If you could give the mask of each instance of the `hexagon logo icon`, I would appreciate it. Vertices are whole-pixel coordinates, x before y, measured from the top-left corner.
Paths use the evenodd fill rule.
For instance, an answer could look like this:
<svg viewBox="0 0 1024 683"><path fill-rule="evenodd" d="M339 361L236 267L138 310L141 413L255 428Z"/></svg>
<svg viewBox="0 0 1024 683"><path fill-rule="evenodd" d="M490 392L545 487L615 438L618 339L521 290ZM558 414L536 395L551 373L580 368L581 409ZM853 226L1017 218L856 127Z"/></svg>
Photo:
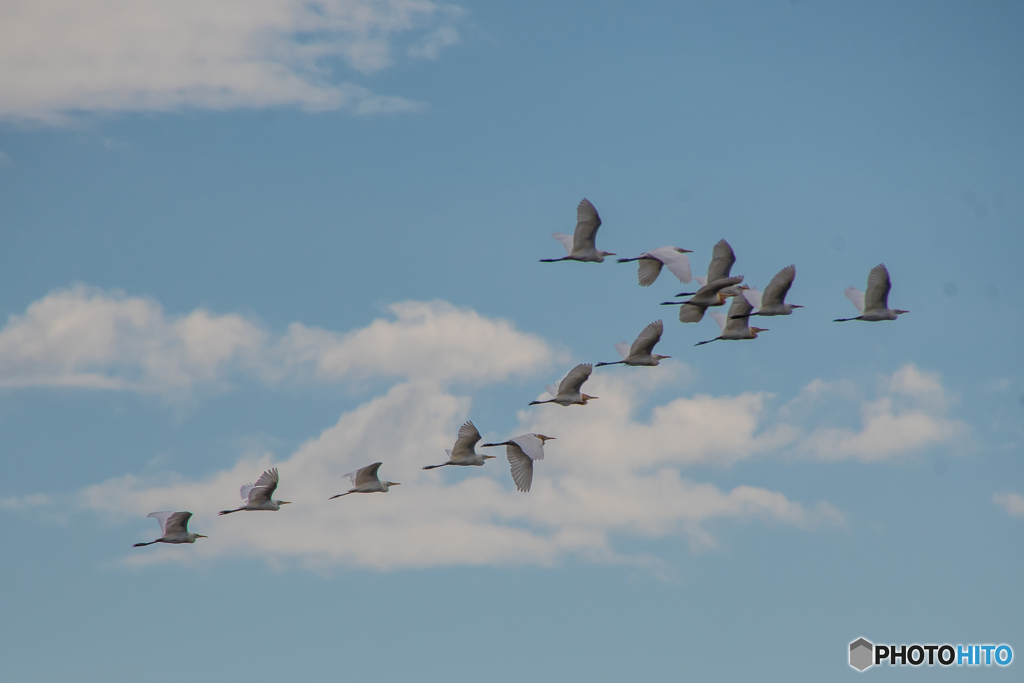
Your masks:
<svg viewBox="0 0 1024 683"><path fill-rule="evenodd" d="M850 666L861 672L873 665L873 644L862 637L850 643L849 662Z"/></svg>

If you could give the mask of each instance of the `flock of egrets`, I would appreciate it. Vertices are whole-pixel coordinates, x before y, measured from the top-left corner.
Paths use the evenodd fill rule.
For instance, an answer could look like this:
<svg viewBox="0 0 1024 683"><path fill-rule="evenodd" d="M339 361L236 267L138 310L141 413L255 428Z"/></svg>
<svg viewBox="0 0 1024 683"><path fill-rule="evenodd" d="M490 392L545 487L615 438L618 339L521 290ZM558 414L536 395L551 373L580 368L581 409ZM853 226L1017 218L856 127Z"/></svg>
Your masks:
<svg viewBox="0 0 1024 683"><path fill-rule="evenodd" d="M729 275L736 258L731 247L723 238L714 247L706 276L692 276L686 249L672 246L661 247L632 258L618 258L619 263L637 261L639 284L646 287L655 282L664 266L684 284L696 279L700 287L696 292L680 293L677 297L690 296L686 301L664 301L662 305L680 305L679 320L683 323L699 322L708 308L723 306L731 298L728 314L711 313L723 333L714 339L698 342L697 346L719 340L750 340L767 330L749 325L750 317L788 315L802 306L786 303L785 298L795 278L795 265L790 265L777 272L763 292L743 284L744 277ZM569 255L559 259L542 259L541 262L574 261L600 263L615 253L598 250L594 241L602 220L590 200L583 199L577 207L577 224L573 235L554 233L553 237L563 244ZM907 311L888 308L888 296L891 286L888 270L882 263L870 270L865 293L849 286L844 292L860 313L855 317L834 320L839 323L852 320L875 321L893 320ZM499 443L480 444L484 447L505 446L512 478L519 491L528 492L532 483L534 462L544 458L544 443L555 438L539 434L524 434ZM631 345L624 342L615 345L623 360L596 365L657 366L666 356L652 353L663 332L663 322L658 320L646 326ZM278 470L274 468L265 471L255 483L242 486L240 492L243 503L240 507L220 511L220 516L242 511L276 511L289 502L272 498L279 483ZM591 364L578 364L559 382L546 388L552 399L529 404L585 405L595 398L580 391L594 369ZM447 450L448 460L442 464L424 466L425 470L449 466L481 466L494 456L477 453L475 449L482 436L470 420L460 427L453 449ZM136 543L135 547L161 543L192 543L205 536L187 531L187 524L192 512L150 512L161 524L162 537L147 543ZM352 488L329 499L333 499L355 493L385 492L400 483L380 480L378 471L382 463L376 462L345 475L350 479Z"/></svg>

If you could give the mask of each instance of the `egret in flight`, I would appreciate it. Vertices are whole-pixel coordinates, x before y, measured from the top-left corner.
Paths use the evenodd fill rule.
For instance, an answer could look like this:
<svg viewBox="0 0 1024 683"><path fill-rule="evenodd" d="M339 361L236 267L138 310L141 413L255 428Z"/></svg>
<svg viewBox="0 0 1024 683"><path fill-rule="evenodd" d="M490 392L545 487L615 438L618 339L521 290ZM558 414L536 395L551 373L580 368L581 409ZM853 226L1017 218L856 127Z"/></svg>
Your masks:
<svg viewBox="0 0 1024 683"><path fill-rule="evenodd" d="M544 442L555 438L539 434L532 433L515 437L505 442L486 444L482 444L482 447L488 447L505 445L512 478L520 492L529 492L533 476L533 461L544 459Z"/></svg>
<svg viewBox="0 0 1024 683"><path fill-rule="evenodd" d="M909 311L888 308L888 295L891 288L890 276L884 264L879 264L871 270L868 277L866 294L861 292L851 285L844 292L861 314L857 317L844 319L835 319L836 322L855 320L873 321L896 320L899 315Z"/></svg>
<svg viewBox="0 0 1024 683"><path fill-rule="evenodd" d="M162 536L151 542L137 543L132 547L140 547L158 543L180 544L185 543L194 543L197 538L207 538L207 536L187 531L188 520L192 517L192 513L187 511L176 512L166 511L148 513L147 518L156 518L161 526Z"/></svg>
<svg viewBox="0 0 1024 683"><path fill-rule="evenodd" d="M721 239L713 248L712 259L709 264L706 277L702 276L696 276L693 278L702 287L721 279L730 277L731 268L735 262L736 258L731 246L725 239ZM695 293L682 293L676 296L687 296L692 295Z"/></svg>
<svg viewBox="0 0 1024 683"><path fill-rule="evenodd" d="M753 288L746 288L742 290L742 296L758 311L746 314L748 316L767 316L790 315L794 309L804 306L784 303L784 299L790 288L795 277L795 265L791 265L782 269L775 275L762 293Z"/></svg>
<svg viewBox="0 0 1024 683"><path fill-rule="evenodd" d="M279 483L279 476L276 467L264 472L255 484L248 484L241 487L240 494L245 504L238 508L229 510L222 510L218 514L223 515L245 510L261 510L278 511L282 505L291 503L287 501L275 500L271 498Z"/></svg>
<svg viewBox="0 0 1024 683"><path fill-rule="evenodd" d="M554 262L567 260L599 262L603 262L605 257L617 255L613 253L597 250L595 244L596 234L601 223L597 210L590 201L584 198L577 207L577 225L572 236L561 233L553 233L552 237L560 241L568 252L568 256L558 259L541 259L541 262Z"/></svg>
<svg viewBox="0 0 1024 683"><path fill-rule="evenodd" d="M749 316L753 306L742 296L735 296L728 312L728 316L716 311L711 314L720 327L722 334L714 339L700 342L695 345L702 345L718 340L738 340L755 339L759 333L769 330L755 327L749 327Z"/></svg>
<svg viewBox="0 0 1024 683"><path fill-rule="evenodd" d="M624 342L615 344L616 349L623 358L620 362L596 363L597 367L615 364L624 364L634 366L657 366L662 359L667 359L672 357L652 353L654 347L660 340L663 333L663 320L658 320L647 325L641 332L631 346Z"/></svg>
<svg viewBox="0 0 1024 683"><path fill-rule="evenodd" d="M449 465L458 466L482 466L486 459L495 459L495 456L477 454L474 447L476 443L480 441L481 437L480 433L471 421L467 421L460 427L456 441L452 449L445 449L450 459L446 462L438 465L426 466L422 469L428 470Z"/></svg>
<svg viewBox="0 0 1024 683"><path fill-rule="evenodd" d="M391 486L400 485L398 482L382 481L378 478L378 471L382 463L377 462L349 473L342 476L349 477L353 488L344 493L331 496L330 500L353 493L387 492Z"/></svg>
<svg viewBox="0 0 1024 683"><path fill-rule="evenodd" d="M638 268L638 277L640 286L647 287L656 281L664 265L678 278L680 282L687 283L691 282L691 271L689 261L685 254L693 251L672 246L666 246L646 252L635 258L621 258L616 261L620 263L639 261Z"/></svg>
<svg viewBox="0 0 1024 683"><path fill-rule="evenodd" d="M531 401L529 405L549 403L555 403L562 406L577 405L586 405L589 400L597 399L598 397L584 394L580 391L582 384L590 377L592 370L592 364L579 364L569 371L565 377L556 385L549 385L545 388L553 398L545 401Z"/></svg>
<svg viewBox="0 0 1024 683"><path fill-rule="evenodd" d="M708 307L719 306L723 305L728 297L736 297L741 291L736 286L743 282L743 276L721 278L703 286L688 300L683 302L667 301L661 305L680 305L679 320L684 323L699 322L703 317L704 313ZM678 296L687 295L683 293Z"/></svg>

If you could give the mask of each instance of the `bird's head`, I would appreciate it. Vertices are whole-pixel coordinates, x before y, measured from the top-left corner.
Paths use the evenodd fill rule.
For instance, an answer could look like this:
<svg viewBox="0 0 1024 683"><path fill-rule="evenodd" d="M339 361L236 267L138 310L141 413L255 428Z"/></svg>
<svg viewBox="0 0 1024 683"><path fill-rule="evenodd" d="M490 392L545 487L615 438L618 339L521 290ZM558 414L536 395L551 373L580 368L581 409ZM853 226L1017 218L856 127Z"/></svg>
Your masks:
<svg viewBox="0 0 1024 683"><path fill-rule="evenodd" d="M692 250L691 250L675 247L674 250L680 253L693 253Z"/></svg>
<svg viewBox="0 0 1024 683"><path fill-rule="evenodd" d="M672 357L667 355L653 354L652 358L654 358L658 361L665 359L669 359Z"/></svg>
<svg viewBox="0 0 1024 683"><path fill-rule="evenodd" d="M273 501L276 502L280 507L280 505L291 504L291 502L290 501L286 501L276 500L278 501Z"/></svg>
<svg viewBox="0 0 1024 683"><path fill-rule="evenodd" d="M582 399L583 405L585 405L591 400L595 400L599 398L599 397L582 394Z"/></svg>
<svg viewBox="0 0 1024 683"><path fill-rule="evenodd" d="M383 483L386 489L392 486L397 486L401 484L399 482L395 482L385 481Z"/></svg>
<svg viewBox="0 0 1024 683"><path fill-rule="evenodd" d="M894 308L894 312L898 315L907 313L910 311L895 309Z"/></svg>
<svg viewBox="0 0 1024 683"><path fill-rule="evenodd" d="M752 333L755 339L760 332L770 331L767 329L755 327L751 327L750 330Z"/></svg>
<svg viewBox="0 0 1024 683"><path fill-rule="evenodd" d="M798 308L802 308L805 306L801 305L790 304L790 308L794 309Z"/></svg>
<svg viewBox="0 0 1024 683"><path fill-rule="evenodd" d="M542 443L547 441L548 440L553 440L556 438L540 434L535 434L536 437L540 439Z"/></svg>
<svg viewBox="0 0 1024 683"><path fill-rule="evenodd" d="M196 539L201 538L207 538L209 537L201 534L193 533L189 533L192 538L190 542L194 543Z"/></svg>
<svg viewBox="0 0 1024 683"><path fill-rule="evenodd" d="M487 455L483 455L482 457L484 460L489 459L496 459L496 456Z"/></svg>
<svg viewBox="0 0 1024 683"><path fill-rule="evenodd" d="M609 256L615 256L618 254L610 252L600 251L598 253L602 258Z"/></svg>

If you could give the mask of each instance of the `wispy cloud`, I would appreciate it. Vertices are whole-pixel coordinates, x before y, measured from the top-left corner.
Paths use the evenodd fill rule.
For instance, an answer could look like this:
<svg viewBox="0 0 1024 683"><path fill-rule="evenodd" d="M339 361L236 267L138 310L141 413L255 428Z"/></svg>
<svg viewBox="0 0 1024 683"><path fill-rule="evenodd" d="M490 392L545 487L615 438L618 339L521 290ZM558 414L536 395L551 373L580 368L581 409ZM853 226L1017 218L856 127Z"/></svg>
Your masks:
<svg viewBox="0 0 1024 683"><path fill-rule="evenodd" d="M249 374L269 383L287 380L330 383L379 376L471 382L494 381L546 369L557 355L542 338L517 331L508 321L491 319L441 301L396 303L389 308L395 320L380 319L363 329L343 334L293 323L285 335L275 336L254 321L235 314L215 314L202 308L181 316L167 316L158 301L81 286L57 291L31 304L23 315L12 316L0 332L0 387L57 386L156 393L172 397L187 396L197 385L222 390L235 374Z"/></svg>
<svg viewBox="0 0 1024 683"><path fill-rule="evenodd" d="M1004 493L997 493L992 496L992 502L1005 510L1008 515L1015 516L1024 516L1024 497L1014 492L1008 492Z"/></svg>
<svg viewBox="0 0 1024 683"><path fill-rule="evenodd" d="M331 65L337 61L365 76L392 65L397 41L410 40L409 56L435 58L441 49L458 42L458 8L421 0L183 0L163 4L130 0L11 0L0 4L0 118L61 123L77 112L163 111L186 107L213 109L294 105L316 110L348 108L360 114L414 109L416 105L402 98L376 95L367 88L333 78Z"/></svg>

